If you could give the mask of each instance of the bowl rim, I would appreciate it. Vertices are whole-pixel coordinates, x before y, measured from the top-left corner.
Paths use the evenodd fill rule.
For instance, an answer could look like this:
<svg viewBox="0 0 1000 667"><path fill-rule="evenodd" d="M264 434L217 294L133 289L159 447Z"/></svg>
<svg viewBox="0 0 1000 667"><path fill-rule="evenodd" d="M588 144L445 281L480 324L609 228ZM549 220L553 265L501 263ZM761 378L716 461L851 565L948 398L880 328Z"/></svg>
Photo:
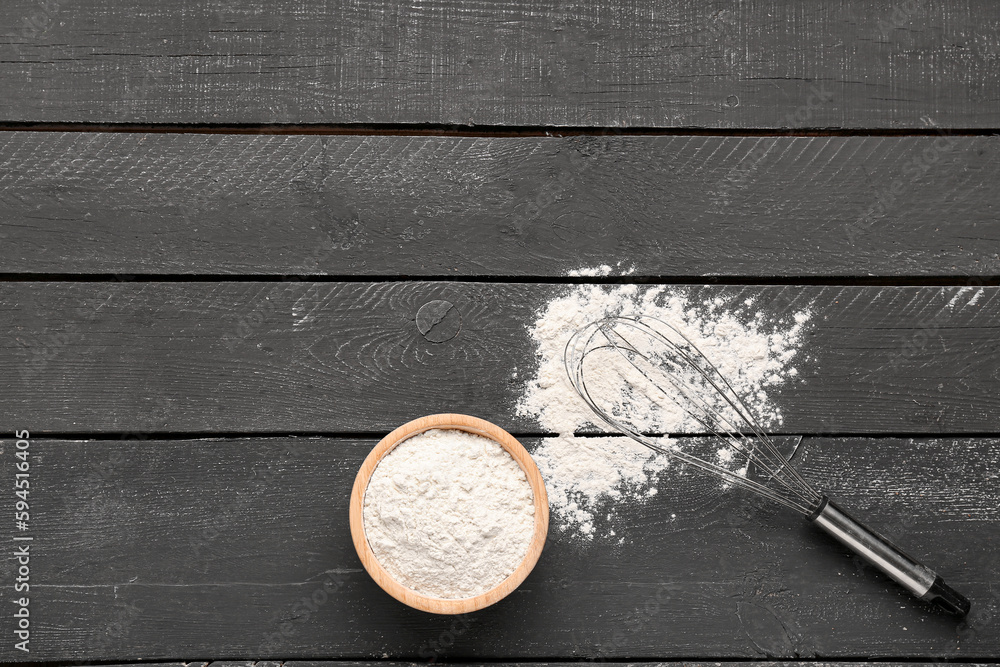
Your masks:
<svg viewBox="0 0 1000 667"><path fill-rule="evenodd" d="M380 440L367 456L356 477L351 495L349 514L351 535L358 555L365 569L381 588L398 600L411 607L434 614L463 614L490 606L508 595L522 583L538 561L546 539L549 519L549 510L546 491L540 472L530 455L520 442L499 426L477 417L453 413L441 413L417 418L397 428ZM364 527L364 495L371 477L380 461L394 448L407 439L431 429L455 429L486 437L500 444L515 460L525 474L533 492L534 518L533 535L526 554L515 571L493 588L477 596L457 599L448 599L423 595L399 583L378 561L368 542Z"/></svg>

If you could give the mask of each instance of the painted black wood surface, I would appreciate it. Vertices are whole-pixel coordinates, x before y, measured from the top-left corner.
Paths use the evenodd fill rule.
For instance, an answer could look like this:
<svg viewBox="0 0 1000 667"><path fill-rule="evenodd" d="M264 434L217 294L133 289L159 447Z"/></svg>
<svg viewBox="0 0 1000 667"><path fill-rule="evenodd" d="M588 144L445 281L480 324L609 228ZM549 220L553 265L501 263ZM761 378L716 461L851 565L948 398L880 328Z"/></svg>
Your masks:
<svg viewBox="0 0 1000 667"><path fill-rule="evenodd" d="M554 527L541 561L522 587L495 607L462 618L434 616L406 608L381 591L360 566L348 533L347 506L352 480L375 440L343 438L254 438L162 441L136 438L96 441L39 440L33 443L36 580L32 612L41 620L32 659L112 660L215 655L261 659L326 657L425 660L568 657L635 660L698 655L734 658L891 656L907 652L931 657L977 659L1000 651L1000 599L993 584L1000 573L1000 491L995 472L1000 461L1000 440L979 438L804 438L794 458L802 473L941 573L973 600L974 614L963 623L923 605L855 559L799 517L720 485L718 480L673 465L660 475L658 494L646 502L618 505L611 521L598 520L598 536L588 542ZM13 658L13 649L0 645L0 657Z"/></svg>
<svg viewBox="0 0 1000 667"><path fill-rule="evenodd" d="M223 3L206 0L144 0L125 6L94 0L53 1L13 0L1 3L0 121L128 123L379 123L621 127L925 129L930 124L955 128L990 128L998 126L1000 8L990 0L894 2L890 0L837 2L803 6L782 2L580 3L522 1L503 5L448 0L430 5L401 2L330 3L317 0Z"/></svg>
<svg viewBox="0 0 1000 667"><path fill-rule="evenodd" d="M226 660L207 663L148 663L153 667L179 667L193 665L197 667L254 667L279 667L283 664L289 667L367 667L378 665L386 667L399 667L412 664L392 661L367 662L359 661L309 661L297 660L280 663L276 661L248 661ZM724 667L728 665L748 664L748 661L713 662L709 661L677 661L675 662L650 662L651 667ZM858 662L815 661L810 663L820 667L856 667L870 663ZM524 663L508 662L506 663L493 663L507 667L526 667L529 663L543 667L554 667L568 663L542 662ZM755 660L752 664L761 667L786 667L797 663L789 661L777 661ZM905 665L913 665L917 667L927 667L935 663L905 662L882 662L887 667L901 667ZM486 663L453 663L465 667L480 666ZM629 663L609 662L610 667L623 667ZM990 663L979 663L969 662L970 667L984 667Z"/></svg>
<svg viewBox="0 0 1000 667"><path fill-rule="evenodd" d="M444 282L205 282L9 282L0 284L0 348L16 369L0 379L0 429L28 428L37 433L165 432L224 433L385 433L417 416L441 412L477 414L517 433L541 434L533 419L515 415L515 403L536 369L535 347L527 331L547 301L568 291L566 286L545 284ZM785 322L804 309L812 313L796 364L800 379L776 395L786 417L781 433L980 433L1000 430L1000 398L995 390L1000 359L1000 287L836 287L800 286L680 286L675 289L696 303L720 296L729 308L741 307L749 297L767 318ZM462 321L456 337L434 343L418 330L414 315L422 305L437 298L452 302Z"/></svg>
<svg viewBox="0 0 1000 667"><path fill-rule="evenodd" d="M281 663L292 667L332 667L337 664L346 667L371 667L375 664L380 664L386 667L401 667L401 665L412 663L344 661L340 662L322 661L302 661L297 660ZM728 665L746 664L746 661L735 661L719 662L690 660L671 662L650 662L651 667L724 667ZM279 667L278 663L262 661L257 663L236 661L215 661L210 663L211 667L251 667L255 664L265 667ZM871 663L857 662L814 661L810 663L819 667L855 667ZM788 661L777 661L757 660L752 663L760 667L786 667L797 663ZM528 664L535 664L544 667L553 667L564 663L551 662L509 663L494 663L506 667L524 667ZM917 667L927 667L935 663L905 662L882 662L887 667L901 667L905 665L913 665ZM628 663L606 662L612 667L623 667ZM970 667L981 667L991 663L970 663ZM469 663L454 663L468 667Z"/></svg>
<svg viewBox="0 0 1000 667"><path fill-rule="evenodd" d="M0 660L64 665L108 662L231 667L399 667L397 661L556 665L582 660L692 667L742 664L852 666L871 658L889 665L1000 660L1000 508L998 170L1000 10L989 0L790 3L374 3L148 0L126 5L90 0L0 2L0 128L0 177L0 458L8 481L15 428L32 431L34 535L31 655L13 649L11 612L0 613ZM814 313L798 365L801 381L775 397L786 415L781 438L805 473L971 597L974 613L962 623L924 608L801 520L675 467L665 473L654 501L622 508L614 526L623 543L581 541L555 527L538 568L515 596L462 620L421 615L387 598L361 570L347 536L346 501L357 466L379 436L412 416L453 408L493 419L537 448L546 434L512 408L536 361L525 328L545 301L584 280L566 274L607 264L614 282L676 282L695 295L719 295L785 317L806 306ZM448 340L414 320L421 304L450 298L463 326ZM15 496L0 493L0 540L9 540ZM5 550L0 585L8 592L16 563Z"/></svg>
<svg viewBox="0 0 1000 667"><path fill-rule="evenodd" d="M652 137L486 138L39 133L0 133L0 273L552 277L588 266L608 265L613 274L636 277L713 278L996 275L1000 266L1000 228L995 223L1000 204L1000 141L995 137Z"/></svg>
<svg viewBox="0 0 1000 667"><path fill-rule="evenodd" d="M414 664L395 661L335 661L297 660L281 662L277 661L256 661L218 660L210 662L162 663L145 663L151 667L229 667L280 667L284 665L291 667L372 667L379 665L386 667L400 667ZM724 667L728 665L747 664L751 661L734 661L720 662L702 661L664 662L648 662L652 667ZM811 663L819 667L857 667L870 663L860 662L851 662L815 661ZM543 667L554 667L569 663L547 662L519 663L508 662L506 663L493 663L507 667L526 667L529 663ZM759 667L786 667L797 663L790 661L776 661L756 660L751 663ZM917 667L928 667L936 663L905 662L882 662L887 667L903 667L903 665L913 665ZM479 667L486 663L453 663L465 667ZM984 667L995 663L969 662L970 667ZM623 667L629 663L609 662L610 667ZM108 665L105 667L121 667L118 665Z"/></svg>

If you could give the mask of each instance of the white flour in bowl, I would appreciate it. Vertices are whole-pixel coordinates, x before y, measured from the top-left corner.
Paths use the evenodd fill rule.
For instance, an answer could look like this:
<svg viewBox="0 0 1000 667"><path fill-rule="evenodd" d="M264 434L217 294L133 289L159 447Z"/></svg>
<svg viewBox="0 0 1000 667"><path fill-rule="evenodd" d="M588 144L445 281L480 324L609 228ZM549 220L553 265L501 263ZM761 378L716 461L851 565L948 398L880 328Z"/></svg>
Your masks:
<svg viewBox="0 0 1000 667"><path fill-rule="evenodd" d="M520 415L534 417L545 430L558 435L544 439L533 456L545 480L553 516L567 529L585 538L595 537L595 512L613 518L621 501L640 502L656 494L656 477L671 461L624 437L580 437L574 434L585 429L608 430L577 395L568 379L563 360L564 347L575 329L609 315L649 315L675 326L707 356L742 397L764 427L781 425L781 412L769 397L769 391L796 377L797 371L791 366L810 315L805 309L778 320L754 309L750 299L733 302L720 298L694 302L687 290L662 287L581 285L543 306L530 333L537 346L538 372L527 383L517 411ZM628 415L631 421L654 432L675 433L704 431L678 407L669 402L645 413L641 410ZM722 447L711 462L745 475L744 460ZM603 377L599 371L589 375L588 386L594 392L615 392L614 377Z"/></svg>
<svg viewBox="0 0 1000 667"><path fill-rule="evenodd" d="M451 599L474 597L497 586L519 566L527 553L534 531L533 492L522 469L500 444L488 438L453 429L433 429L403 441L379 462L365 491L363 516L367 539L378 561L399 583L423 595Z"/></svg>

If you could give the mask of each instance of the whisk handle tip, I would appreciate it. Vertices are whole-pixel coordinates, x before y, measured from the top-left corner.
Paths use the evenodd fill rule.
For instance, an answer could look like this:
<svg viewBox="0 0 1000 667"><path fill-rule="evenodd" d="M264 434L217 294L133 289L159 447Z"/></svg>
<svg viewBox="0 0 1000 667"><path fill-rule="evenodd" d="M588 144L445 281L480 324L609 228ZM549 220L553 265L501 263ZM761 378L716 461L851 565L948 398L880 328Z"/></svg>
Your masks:
<svg viewBox="0 0 1000 667"><path fill-rule="evenodd" d="M939 575L935 580L931 587L921 599L930 602L955 615L964 617L968 614L971 608L971 604L969 600L945 583Z"/></svg>
<svg viewBox="0 0 1000 667"><path fill-rule="evenodd" d="M934 604L956 615L963 616L970 612L970 601L947 585L939 575L904 552L888 540L853 518L834 502L823 496L817 509L806 518L902 585L917 598Z"/></svg>

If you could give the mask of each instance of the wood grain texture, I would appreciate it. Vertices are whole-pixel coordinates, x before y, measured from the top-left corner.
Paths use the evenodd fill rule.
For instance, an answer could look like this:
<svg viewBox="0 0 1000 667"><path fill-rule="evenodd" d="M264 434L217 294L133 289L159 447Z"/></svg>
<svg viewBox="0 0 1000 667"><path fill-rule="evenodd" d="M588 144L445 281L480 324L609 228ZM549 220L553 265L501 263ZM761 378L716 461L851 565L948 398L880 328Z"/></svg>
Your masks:
<svg viewBox="0 0 1000 667"><path fill-rule="evenodd" d="M570 289L565 285L415 282L369 283L247 282L233 283L73 283L8 282L0 284L0 351L7 371L0 380L0 432L22 427L38 433L164 432L281 433L386 433L414 417L446 411L480 416L514 433L540 434L534 419L515 415L515 405L536 368L536 348L527 331L545 304ZM723 307L783 323L804 309L812 313L795 366L799 379L772 396L784 413L784 433L988 433L999 429L998 369L1000 365L1000 287L956 287L680 286L671 289L697 303L720 297ZM449 300L461 321L459 335L440 344L428 341L413 322L422 303Z"/></svg>
<svg viewBox="0 0 1000 667"><path fill-rule="evenodd" d="M542 559L528 578L511 596L482 611L458 617L432 616L404 606L383 592L360 566L349 535L348 504L353 477L376 440L310 438L183 440L62 441L35 438L31 444L33 516L32 617L39 620L29 660L118 660L217 655L251 659L317 658L426 660L535 659L550 656L633 660L708 655L718 658L897 656L976 659L1000 652L1000 561L1000 494L995 475L1000 458L1000 441L993 439L806 438L795 457L800 470L878 529L935 569L972 600L973 612L964 624L918 601L797 516L720 486L716 480L673 466L662 472L655 497L617 505L610 521L599 510L596 538L585 542L562 530L556 515ZM4 558L0 575L11 581L13 560ZM13 460L13 441L1 442L4 460ZM14 648L3 642L0 659L12 660ZM0 509L8 510L13 494L2 495Z"/></svg>
<svg viewBox="0 0 1000 667"><path fill-rule="evenodd" d="M281 663L290 667L374 667L378 665L385 667L401 667L412 664L389 661L366 662L362 661L307 661L295 660ZM730 664L740 664L748 661L734 661L720 662L687 660L671 662L666 661L648 662L649 667L725 667ZM569 664L566 662L551 661L527 663L505 662L494 663L503 667L528 667L529 664L541 667L554 667ZM861 662L809 661L816 667L859 667L872 664L869 662ZM930 667L940 663L932 662L902 662L880 661L879 664L889 667L902 667L910 665L914 667ZM789 667L802 662L755 660L751 662L756 667ZM211 663L211 667L253 667L254 663L233 661L216 661ZM629 663L618 663L611 661L602 661L610 667L626 667ZM971 667L987 667L996 663L966 663ZM257 662L262 667L279 667L277 663ZM453 663L457 665L466 665L469 663Z"/></svg>
<svg viewBox="0 0 1000 667"><path fill-rule="evenodd" d="M335 667L339 665L343 667L373 667L378 664L387 667L400 667L413 663L402 663L395 661L379 661L375 662L357 661L311 661L296 660L283 663L289 667ZM723 663L703 660L686 660L684 661L652 661L645 663L652 667L725 667L730 664L738 665L748 662L736 660ZM855 661L810 661L810 665L817 667L859 667L872 664L871 662ZM506 662L494 663L506 667L526 667L530 664L542 667L552 667L569 664L567 662L550 661L528 663ZM751 663L756 667L789 667L796 664L802 664L802 661L781 661L755 660ZM940 664L936 662L901 662L879 661L879 664L888 667L903 667L909 665L916 667L927 667ZM211 667L252 667L251 663L234 661L216 661L211 663ZM602 661L610 667L626 667L629 663ZM996 663L979 662L974 664L970 662L968 667L987 667ZM261 662L256 664L266 666L274 663ZM453 663L457 665L469 665L469 663Z"/></svg>
<svg viewBox="0 0 1000 667"><path fill-rule="evenodd" d="M409 667L414 663L391 660L363 661L359 660L294 660L278 661L256 660L214 660L209 663L140 663L151 667L197 665L204 667L279 667L285 665L289 667ZM744 664L748 661L737 661L715 662L686 660L673 662L648 662L649 667L728 667ZM502 662L494 663L501 667L527 667L532 664L541 667L561 667L574 663L552 661L524 663L514 662ZM872 664L868 662L860 662L810 661L816 667L859 667ZM770 660L754 660L752 664L756 667L789 667L802 662ZM928 667L941 664L937 662L899 662L879 661L886 667ZM981 662L970 662L968 667L991 667L997 663ZM610 667L626 667L629 663L602 661ZM453 663L458 667L473 667L468 663ZM124 665L103 665L100 667L124 667Z"/></svg>
<svg viewBox="0 0 1000 667"><path fill-rule="evenodd" d="M430 5L401 2L325 3L315 0L227 3L204 0L143 0L126 8L96 0L50 3L14 0L1 4L0 121L134 123L426 123L528 126L759 128L811 127L924 128L930 121L944 127L989 128L998 126L1000 10L989 0L914 2L854 1L803 7L780 2L583 3L521 2L504 5L447 0Z"/></svg>
<svg viewBox="0 0 1000 667"><path fill-rule="evenodd" d="M145 662L141 663L125 662L111 665L102 663L101 667L123 667L140 664L150 667L206 667L211 664L221 667L227 664L221 661L193 661L189 662L155 662L149 663ZM80 664L78 667L98 667ZM262 667L272 667L262 662ZM239 663L227 663L232 665L241 664ZM277 663L273 667L278 667Z"/></svg>
<svg viewBox="0 0 1000 667"><path fill-rule="evenodd" d="M0 272L15 273L558 277L580 268L607 265L612 274L642 276L1000 276L1000 228L995 223L1000 204L1000 137L757 137L595 137L511 139L51 133L0 132Z"/></svg>

